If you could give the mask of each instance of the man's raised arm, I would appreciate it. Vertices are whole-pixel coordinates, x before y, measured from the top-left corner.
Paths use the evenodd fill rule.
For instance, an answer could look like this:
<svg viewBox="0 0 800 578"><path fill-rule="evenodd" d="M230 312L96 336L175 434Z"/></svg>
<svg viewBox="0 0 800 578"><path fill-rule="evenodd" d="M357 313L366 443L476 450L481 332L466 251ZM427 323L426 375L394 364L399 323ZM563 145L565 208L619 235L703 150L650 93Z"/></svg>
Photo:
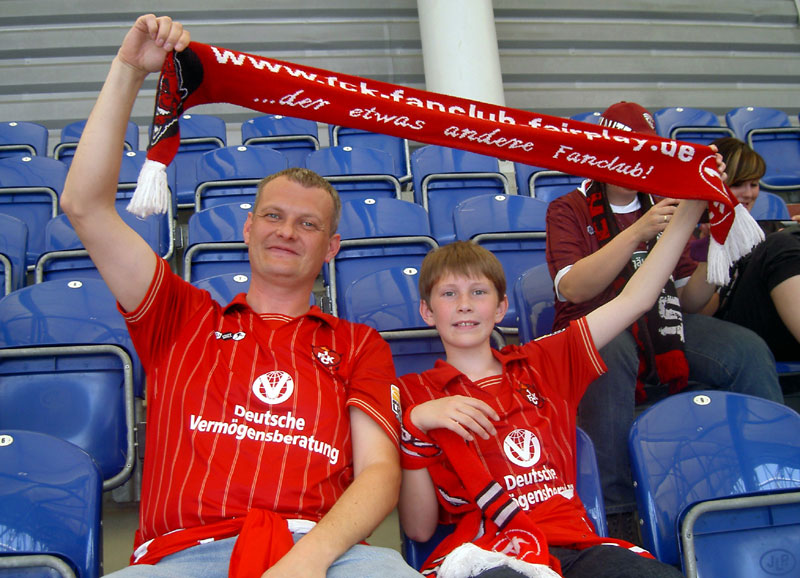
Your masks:
<svg viewBox="0 0 800 578"><path fill-rule="evenodd" d="M127 34L113 62L101 92L85 126L69 172L61 199L61 206L104 279L123 308L129 311L137 307L146 293L155 269L156 257L145 241L123 222L114 205L118 177L123 151L124 135L134 102L145 78L149 73L160 71L166 55L173 49L182 50L189 44L189 35L180 24L167 17L158 18L150 14L139 17Z"/></svg>

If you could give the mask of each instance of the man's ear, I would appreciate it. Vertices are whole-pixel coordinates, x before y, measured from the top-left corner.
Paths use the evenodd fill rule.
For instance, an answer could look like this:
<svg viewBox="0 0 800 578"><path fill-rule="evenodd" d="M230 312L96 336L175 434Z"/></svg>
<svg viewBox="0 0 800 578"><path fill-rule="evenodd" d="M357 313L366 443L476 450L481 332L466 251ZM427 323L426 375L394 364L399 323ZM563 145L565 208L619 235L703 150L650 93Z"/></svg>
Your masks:
<svg viewBox="0 0 800 578"><path fill-rule="evenodd" d="M502 300L498 304L497 309L495 315L495 324L499 323L504 318L509 306L509 303L507 295L504 295Z"/></svg>
<svg viewBox="0 0 800 578"><path fill-rule="evenodd" d="M243 227L243 237L245 244L249 245L250 229L252 225L253 213L249 212L245 223Z"/></svg>
<svg viewBox="0 0 800 578"><path fill-rule="evenodd" d="M341 238L340 234L337 233L330 237L328 251L325 257L325 263L330 263L330 260L338 253L340 246Z"/></svg>
<svg viewBox="0 0 800 578"><path fill-rule="evenodd" d="M435 325L434 315L432 310L429 305L425 300L421 300L419 308L420 314L423 319L429 326L434 327Z"/></svg>

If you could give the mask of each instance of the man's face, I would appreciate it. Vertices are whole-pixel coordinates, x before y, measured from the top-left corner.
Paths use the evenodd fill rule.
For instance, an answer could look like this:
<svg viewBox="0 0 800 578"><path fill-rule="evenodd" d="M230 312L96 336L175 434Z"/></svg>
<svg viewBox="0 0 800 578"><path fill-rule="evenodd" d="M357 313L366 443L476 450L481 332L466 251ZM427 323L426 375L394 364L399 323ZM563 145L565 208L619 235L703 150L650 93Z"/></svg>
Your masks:
<svg viewBox="0 0 800 578"><path fill-rule="evenodd" d="M274 282L295 282L299 285L314 281L318 275L324 262L328 262L339 249L339 234L332 235L330 230L334 203L329 193L321 188L307 188L285 177L278 177L265 185L259 197L258 205L248 217L244 227L244 239L249 248L251 267L254 275L260 275Z"/></svg>

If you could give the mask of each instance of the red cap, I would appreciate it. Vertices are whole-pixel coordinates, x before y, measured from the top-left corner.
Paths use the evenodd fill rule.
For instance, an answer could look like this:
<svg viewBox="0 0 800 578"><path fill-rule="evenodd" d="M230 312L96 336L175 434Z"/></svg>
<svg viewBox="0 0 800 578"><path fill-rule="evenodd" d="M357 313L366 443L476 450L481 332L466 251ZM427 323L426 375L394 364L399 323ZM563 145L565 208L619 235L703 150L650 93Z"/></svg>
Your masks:
<svg viewBox="0 0 800 578"><path fill-rule="evenodd" d="M612 105L602 114L599 120L599 125L621 130L654 135L657 136L654 118L646 109L635 103L623 101Z"/></svg>

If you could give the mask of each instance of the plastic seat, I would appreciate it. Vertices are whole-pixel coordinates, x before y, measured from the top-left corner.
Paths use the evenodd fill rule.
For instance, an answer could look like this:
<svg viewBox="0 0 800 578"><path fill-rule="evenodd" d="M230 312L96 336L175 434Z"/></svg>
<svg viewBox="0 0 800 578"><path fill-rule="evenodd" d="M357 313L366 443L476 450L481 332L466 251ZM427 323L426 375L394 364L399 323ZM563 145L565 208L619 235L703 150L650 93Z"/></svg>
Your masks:
<svg viewBox="0 0 800 578"><path fill-rule="evenodd" d="M758 196L751 210L751 216L757 220L790 220L791 218L786 202L779 195L765 191L760 191Z"/></svg>
<svg viewBox="0 0 800 578"><path fill-rule="evenodd" d="M193 283L205 278L226 274L240 274L250 277L250 264L247 246L244 242L243 227L253 206L249 203L233 203L224 205L218 205L193 213L189 219L187 231L187 247L184 253L183 274L184 279Z"/></svg>
<svg viewBox="0 0 800 578"><path fill-rule="evenodd" d="M752 577L786 575L786 571L776 572L787 560L787 553L795 565L800 546L800 415L785 405L746 395L719 391L704 391L673 395L656 403L638 417L631 428L629 442L636 496L644 546L659 559L673 565L682 564L686 576Z"/></svg>
<svg viewBox="0 0 800 578"><path fill-rule="evenodd" d="M231 273L200 279L194 282L193 285L210 293L211 297L221 305L225 306L231 302L236 295L247 292L249 287L250 279L249 275ZM316 300L313 292L309 301L310 305L314 305Z"/></svg>
<svg viewBox="0 0 800 578"><path fill-rule="evenodd" d="M599 120L602 115L602 111L587 111L571 115L570 119L591 124L599 124Z"/></svg>
<svg viewBox="0 0 800 578"><path fill-rule="evenodd" d="M179 208L190 208L195 206L195 191L198 183L197 164L199 157L210 150L227 147L227 131L225 123L221 118L212 115L194 114L183 114L179 120L180 138L180 144L176 155L172 163L176 167L175 196Z"/></svg>
<svg viewBox="0 0 800 578"><path fill-rule="evenodd" d="M602 492L594 447L588 435L581 428L576 428L576 489L586 511L596 528L596 533L600 536L608 536L608 531ZM432 538L425 542L414 541L402 535L401 551L406 562L414 568L419 570L438 544L453 531L454 525L440 525Z"/></svg>
<svg viewBox="0 0 800 578"><path fill-rule="evenodd" d="M69 281L56 280L24 287L0 300L0 427L38 431L66 439L87 451L95 459L103 474L105 490L117 487L130 478L134 463L134 396L142 398L144 386L143 372L123 319L108 288L99 280Z"/></svg>
<svg viewBox="0 0 800 578"><path fill-rule="evenodd" d="M546 263L542 263L527 270L517 277L513 285L513 299L515 303L518 315L518 334L520 343L524 343L548 334L552 332L555 315L553 282Z"/></svg>
<svg viewBox="0 0 800 578"><path fill-rule="evenodd" d="M436 360L445 358L445 353L437 331L426 324L419 314L420 299L418 286L419 266L410 258L408 264L392 266L377 270L368 271L360 278L349 284L344 290L344 307L347 312L347 319L368 325L377 330L390 345L397 375L420 372L432 368ZM493 347L500 348L505 345L505 338L496 329L492 335Z"/></svg>
<svg viewBox="0 0 800 578"><path fill-rule="evenodd" d="M509 194L509 185L507 179L499 170L499 163L496 158L456 149L428 144L412 152L411 161L415 201L428 210L433 236L441 246L456 239L453 223L453 211L459 202L470 197L492 193Z"/></svg>
<svg viewBox="0 0 800 578"><path fill-rule="evenodd" d="M58 576L62 578L95 578L100 576L101 546L101 476L96 464L87 453L72 443L42 433L2 428L0 432L0 554L0 575L17 577Z"/></svg>
<svg viewBox="0 0 800 578"><path fill-rule="evenodd" d="M276 149L286 157L290 167L305 167L305 159L308 154L320 148L317 123L310 120L278 115L264 115L249 119L242 123L241 130L242 144L246 146L264 146Z"/></svg>
<svg viewBox="0 0 800 578"><path fill-rule="evenodd" d="M265 177L289 167L287 159L278 151L263 147L232 146L213 150L203 154L197 161L197 186L195 192L195 210L199 211L217 205L233 203L250 203L254 201L258 183Z"/></svg>
<svg viewBox="0 0 800 578"><path fill-rule="evenodd" d="M6 158L12 156L47 156L49 134L47 128L37 123L24 121L0 122L0 158Z"/></svg>
<svg viewBox="0 0 800 578"><path fill-rule="evenodd" d="M87 120L79 120L71 123L62 128L59 141L54 148L53 157L57 160L61 161L67 165L71 164L72 159L85 126ZM128 151L135 151L139 150L139 128L133 121L128 121L124 139L124 149Z"/></svg>
<svg viewBox="0 0 800 578"><path fill-rule="evenodd" d="M549 202L577 188L585 178L577 176L520 163L515 163L515 178L517 186L518 194L530 196L545 202Z"/></svg>
<svg viewBox="0 0 800 578"><path fill-rule="evenodd" d="M403 184L411 179L411 171L409 145L408 140L404 138L336 125L329 125L329 136L331 146L351 146L355 148L369 148L382 150L390 154L394 161L394 170L392 174Z"/></svg>
<svg viewBox="0 0 800 578"><path fill-rule="evenodd" d="M785 112L775 109L760 107L741 107L730 111L726 115L726 122L734 131L737 137L747 143L766 160L766 172L760 183L762 188L771 191L791 191L800 190L800 128L792 126L788 116Z"/></svg>
<svg viewBox="0 0 800 578"><path fill-rule="evenodd" d="M63 163L47 157L39 156L0 159L0 213L11 215L23 221L28 228L26 267L32 268L44 248L44 233L47 222L58 214L58 204L67 174L67 167Z"/></svg>
<svg viewBox="0 0 800 578"><path fill-rule="evenodd" d="M381 150L362 147L353 147L349 145L325 148L311 153L306 157L305 166L327 179L336 189L343 201L382 197L400 198L401 184L393 174L394 168L394 161L389 153Z"/></svg>
<svg viewBox="0 0 800 578"><path fill-rule="evenodd" d="M0 273L0 286L2 290L2 295L6 295L20 288L25 284L27 244L28 233L27 226L17 218L0 213Z"/></svg>
<svg viewBox="0 0 800 578"><path fill-rule="evenodd" d="M389 266L419 267L425 255L432 249L438 246L431 235L427 214L421 206L402 200L386 197L343 202L338 231L342 238L338 254L323 268L323 277L328 293L332 315L349 318L348 302L342 297L346 288L369 272Z"/></svg>
<svg viewBox="0 0 800 578"><path fill-rule="evenodd" d="M547 203L534 198L518 195L481 195L463 201L457 205L453 213L453 218L457 239L476 243L491 251L502 264L506 278L509 293L517 277L534 265L545 262L546 235L545 237ZM499 326L504 333L516 333L518 329L518 312L513 299L509 295L509 305L507 313Z"/></svg>
<svg viewBox="0 0 800 578"><path fill-rule="evenodd" d="M728 136L735 136L730 128L721 126L717 117L714 113L702 109L686 107L667 107L657 111L653 114L656 125L656 131L661 137L707 145L716 139Z"/></svg>

